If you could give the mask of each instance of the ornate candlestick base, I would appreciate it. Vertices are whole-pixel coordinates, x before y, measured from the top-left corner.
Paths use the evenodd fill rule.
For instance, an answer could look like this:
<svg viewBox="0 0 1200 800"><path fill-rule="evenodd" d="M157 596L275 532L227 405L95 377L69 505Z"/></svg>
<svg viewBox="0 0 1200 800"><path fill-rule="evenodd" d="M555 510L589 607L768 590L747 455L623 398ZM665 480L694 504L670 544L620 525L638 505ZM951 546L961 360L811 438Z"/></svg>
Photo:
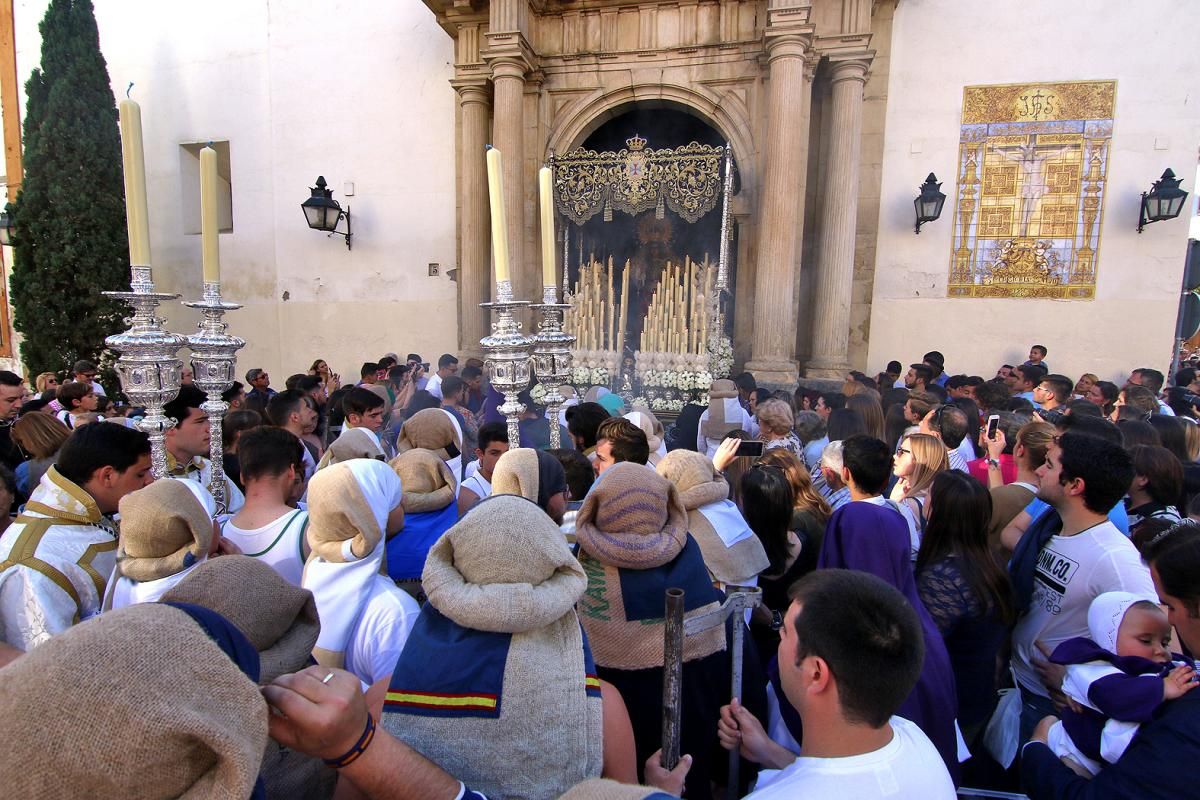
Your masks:
<svg viewBox="0 0 1200 800"><path fill-rule="evenodd" d="M558 389L570 381L572 364L571 347L577 338L563 331L563 317L570 304L555 302L555 287L544 287L544 303L531 305L532 310L541 312L542 317L538 332L533 338L533 369L539 381L547 387L546 399L550 428L550 444L555 450L562 446L559 422L559 412L564 400Z"/></svg>
<svg viewBox="0 0 1200 800"><path fill-rule="evenodd" d="M480 341L485 351L485 364L488 370L490 383L506 398L498 410L506 417L510 448L520 447L519 424L520 416L526 407L517 400L518 393L529 387L531 380L531 360L530 353L533 340L522 333L519 324L514 317L514 310L530 306L528 301L512 300L511 281L497 283L497 302L479 304L482 308L494 309L498 312L496 321L492 325L493 333Z"/></svg>
<svg viewBox="0 0 1200 800"><path fill-rule="evenodd" d="M222 398L223 393L231 387L235 379L236 352L247 344L243 339L229 335L223 317L226 312L242 308L240 304L227 302L222 299L219 282L204 282L202 300L183 304L188 307L202 310L204 318L198 325L198 332L186 338L191 349L195 385L206 393L207 399L200 407L209 415L211 468L209 490L216 501L219 514L228 512L227 484L223 468L223 419L229 406Z"/></svg>
<svg viewBox="0 0 1200 800"><path fill-rule="evenodd" d="M136 426L150 437L151 446L152 474L156 480L167 475L165 432L175 424L163 414L163 406L177 396L180 386L182 363L176 354L187 342L183 337L166 330L155 311L161 302L179 298L178 294L155 292L151 266L131 266L131 292L103 292L106 296L126 301L133 307L134 313L127 321L130 326L125 332L108 337L105 341L106 346L119 353L116 368L124 391L132 405L145 407L146 413Z"/></svg>

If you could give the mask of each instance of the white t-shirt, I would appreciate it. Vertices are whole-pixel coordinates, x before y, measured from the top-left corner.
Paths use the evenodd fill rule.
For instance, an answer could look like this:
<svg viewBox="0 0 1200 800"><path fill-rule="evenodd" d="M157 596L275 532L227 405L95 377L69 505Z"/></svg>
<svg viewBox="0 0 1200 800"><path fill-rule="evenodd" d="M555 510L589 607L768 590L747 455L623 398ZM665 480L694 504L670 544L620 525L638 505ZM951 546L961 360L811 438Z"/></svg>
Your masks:
<svg viewBox="0 0 1200 800"><path fill-rule="evenodd" d="M477 471L464 480L462 484L462 488L469 489L481 500L491 496L492 492L492 484Z"/></svg>
<svg viewBox="0 0 1200 800"><path fill-rule="evenodd" d="M350 635L344 658L344 668L359 678L364 690L380 680L391 677L401 652L420 614L420 608L415 599L399 588L386 576L377 576L370 588L371 593Z"/></svg>
<svg viewBox="0 0 1200 800"><path fill-rule="evenodd" d="M895 715L889 720L894 734L890 742L877 750L862 755L834 758L799 757L782 771L762 771L756 789L744 800L790 800L801 797L864 800L875 798L918 798L922 800L953 800L956 796L954 785L936 749L916 724Z"/></svg>
<svg viewBox="0 0 1200 800"><path fill-rule="evenodd" d="M247 556L253 557L266 563L291 584L300 587L305 558L302 550L304 537L308 524L308 513L300 509L284 514L266 526L251 530L244 530L233 524L231 520L225 522L222 527L222 536L227 538Z"/></svg>
<svg viewBox="0 0 1200 800"><path fill-rule="evenodd" d="M443 397L441 388L443 380L441 376L435 373L429 377L424 390L427 391L436 398L441 399Z"/></svg>
<svg viewBox="0 0 1200 800"><path fill-rule="evenodd" d="M1124 591L1152 598L1157 596L1147 567L1142 561L1134 545L1109 520L1073 536L1053 536L1038 555L1030 611L1018 621L1014 631L1012 664L1018 682L1025 689L1046 698L1048 693L1032 664L1032 656L1046 660L1034 642L1040 641L1050 652L1061 642L1074 637L1090 637L1087 616L1092 600L1103 592Z"/></svg>

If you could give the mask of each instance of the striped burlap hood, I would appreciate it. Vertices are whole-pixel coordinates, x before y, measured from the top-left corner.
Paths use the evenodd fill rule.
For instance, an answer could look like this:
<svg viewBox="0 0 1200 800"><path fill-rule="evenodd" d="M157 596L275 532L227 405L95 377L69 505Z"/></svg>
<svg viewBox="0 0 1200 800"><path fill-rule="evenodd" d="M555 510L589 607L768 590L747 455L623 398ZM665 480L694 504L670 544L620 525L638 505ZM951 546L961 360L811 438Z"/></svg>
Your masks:
<svg viewBox="0 0 1200 800"><path fill-rule="evenodd" d="M715 580L725 584L744 585L769 566L769 560L758 537L749 529L736 506L728 497L729 485L705 454L687 450L676 450L669 453L657 466L657 473L675 485L688 516L688 529L699 545L707 568Z"/></svg>
<svg viewBox="0 0 1200 800"><path fill-rule="evenodd" d="M581 549L580 562L588 576L588 590L577 606L600 666L631 670L663 666L664 604L666 588L682 588L685 592L685 617L710 610L720 603L720 595L710 581L699 546L687 532L687 516L674 485L639 464L623 461L604 471L591 490L576 517L576 537ZM684 660L691 661L725 649L724 628L718 627L685 639Z"/></svg>
<svg viewBox="0 0 1200 800"><path fill-rule="evenodd" d="M421 582L429 597L399 659L387 694L382 721L384 728L476 790L492 798L554 798L578 782L600 775L602 760L600 690L587 643L574 608L588 582L557 527L539 507L521 496L499 495L483 500L440 538L428 554Z"/></svg>

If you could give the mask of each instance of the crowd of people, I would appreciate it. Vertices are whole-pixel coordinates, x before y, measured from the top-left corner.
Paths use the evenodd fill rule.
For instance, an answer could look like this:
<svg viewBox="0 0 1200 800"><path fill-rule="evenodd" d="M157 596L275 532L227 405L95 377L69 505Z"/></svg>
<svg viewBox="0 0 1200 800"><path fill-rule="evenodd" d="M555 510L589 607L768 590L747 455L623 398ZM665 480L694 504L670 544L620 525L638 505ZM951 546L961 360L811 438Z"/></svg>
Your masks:
<svg viewBox="0 0 1200 800"><path fill-rule="evenodd" d="M178 396L166 406L168 480L151 480L149 438L135 426L140 410L107 400L94 363L78 361L69 376L0 374L0 770L12 796L303 798L710 798L734 788L739 797L952 798L962 786L1048 798L1187 797L1191 755L1200 755L1200 696L1192 654L1200 647L1200 472L1200 364L1185 360L1173 376L1139 367L1122 384L1049 372L1046 347L1033 345L1026 363L1000 366L993 377L949 373L939 352L825 389L766 390L748 373L712 382L707 398L666 421L603 387L578 387L556 419L526 391L514 449L497 394L474 359L383 356L344 384L321 358L276 389L264 369L252 369L226 393L221 465L212 464L205 398L186 369ZM665 590L684 590L683 672L677 701L664 693ZM701 624L741 587L758 587L761 605L720 625ZM664 767L663 718L680 718L679 764ZM741 692L731 696L734 626L741 627Z"/></svg>

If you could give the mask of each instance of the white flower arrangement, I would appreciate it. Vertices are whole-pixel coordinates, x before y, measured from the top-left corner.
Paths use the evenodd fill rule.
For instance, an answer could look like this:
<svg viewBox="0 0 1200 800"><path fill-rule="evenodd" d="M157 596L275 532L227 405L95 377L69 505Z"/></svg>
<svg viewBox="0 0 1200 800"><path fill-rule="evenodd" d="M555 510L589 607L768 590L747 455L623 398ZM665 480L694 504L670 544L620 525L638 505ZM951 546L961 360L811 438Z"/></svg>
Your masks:
<svg viewBox="0 0 1200 800"><path fill-rule="evenodd" d="M538 405L544 405L547 394L548 393L547 388L544 384L539 383L534 385L530 392L531 399Z"/></svg>
<svg viewBox="0 0 1200 800"><path fill-rule="evenodd" d="M609 370L605 367L596 367L591 370L590 376L592 385L608 387L610 376Z"/></svg>
<svg viewBox="0 0 1200 800"><path fill-rule="evenodd" d="M591 375L591 370L583 366L575 366L572 371L572 382L578 387L582 386L584 387L588 386Z"/></svg>

